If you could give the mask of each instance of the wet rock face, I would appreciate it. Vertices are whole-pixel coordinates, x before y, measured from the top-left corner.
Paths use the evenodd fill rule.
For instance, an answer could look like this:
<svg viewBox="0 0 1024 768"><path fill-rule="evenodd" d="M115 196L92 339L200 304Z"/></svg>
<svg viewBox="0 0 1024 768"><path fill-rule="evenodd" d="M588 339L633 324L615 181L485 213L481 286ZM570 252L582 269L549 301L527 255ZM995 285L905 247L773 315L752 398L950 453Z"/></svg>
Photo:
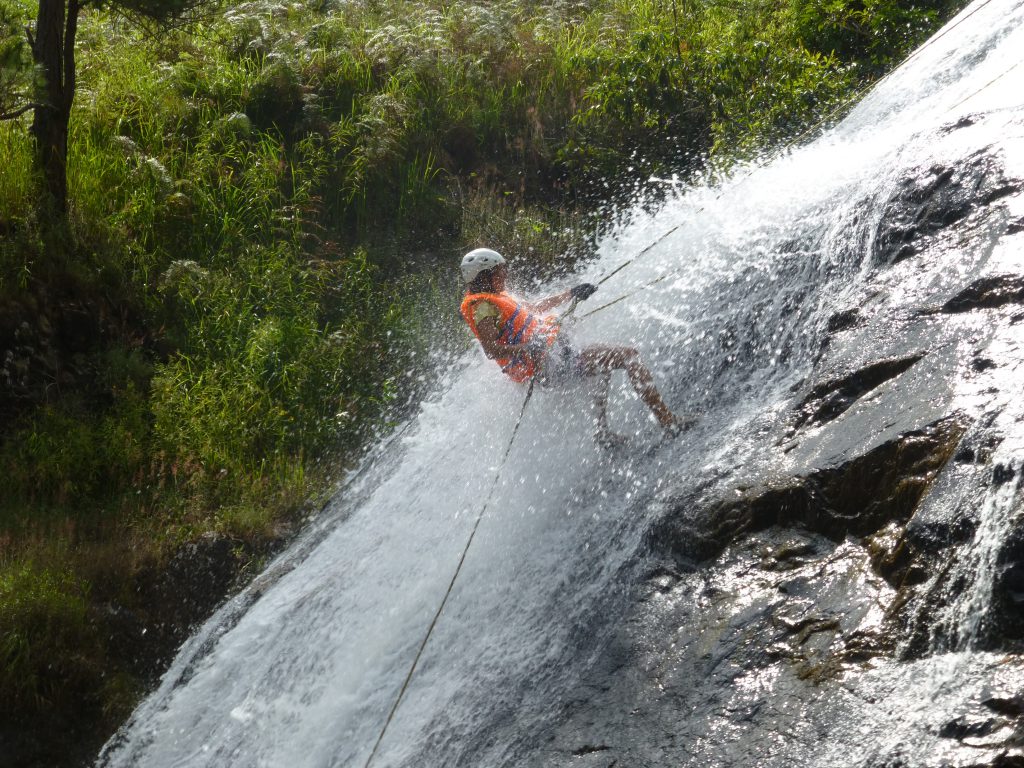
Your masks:
<svg viewBox="0 0 1024 768"><path fill-rule="evenodd" d="M880 361L853 372L836 381L825 382L814 387L799 406L794 431L807 424L817 426L837 418L855 402L882 384L900 375L920 360L925 355L917 354L902 358Z"/></svg>
<svg viewBox="0 0 1024 768"><path fill-rule="evenodd" d="M791 526L820 533L839 540L849 535L867 536L876 533L889 522L906 522L938 471L946 464L963 430L955 419L947 419L888 441L866 454L839 466L817 469L806 476L790 478L784 485L746 489L734 497L711 503L682 499L672 501L679 510L693 505L696 514L666 515L650 532L651 547L661 555L684 561L709 559L742 535L773 526Z"/></svg>
<svg viewBox="0 0 1024 768"><path fill-rule="evenodd" d="M942 308L943 312L952 313L963 312L979 309L998 308L1008 304L1017 304L1024 303L1024 275L994 275L978 279L944 304Z"/></svg>
<svg viewBox="0 0 1024 768"><path fill-rule="evenodd" d="M684 765L689 766L904 765L997 766L1020 756L1019 686L1024 683L1024 670L995 655L941 656L906 663L893 659L896 638L887 628L887 608L898 599L896 590L875 572L867 546L857 540L835 542L823 536L774 527L752 535L721 553L707 568L677 577L667 588L661 576L647 581L640 605L621 634L619 646L582 682L577 700L567 706L549 749L529 766ZM900 710L913 708L925 712L925 721L908 725ZM602 745L600 753L587 751L588 745ZM920 760L920 750L933 759Z"/></svg>
<svg viewBox="0 0 1024 768"><path fill-rule="evenodd" d="M984 210L989 214L993 203L1020 191L1021 181L1006 178L1000 159L990 150L981 150L956 166L937 165L911 171L883 204L881 220L871 257L876 266L889 266L922 252L928 245L929 238L952 227L977 211Z"/></svg>
<svg viewBox="0 0 1024 768"><path fill-rule="evenodd" d="M997 618L997 632L1018 647L1024 647L1024 509L1013 516L1010 533L1000 549L996 563L996 574L993 587L993 613ZM1017 487L1019 493L1024 486L1019 481Z"/></svg>
<svg viewBox="0 0 1024 768"><path fill-rule="evenodd" d="M861 239L873 277L820 325L819 357L757 449L707 479L684 478L654 502L657 521L647 533L645 555L654 563L627 623L558 721L548 746L530 766L872 766L986 768L1024 764L1024 416L1024 350L1022 190L994 153L983 150L958 163L915 169L886 194L874 236ZM791 247L814 254L814 243Z"/></svg>

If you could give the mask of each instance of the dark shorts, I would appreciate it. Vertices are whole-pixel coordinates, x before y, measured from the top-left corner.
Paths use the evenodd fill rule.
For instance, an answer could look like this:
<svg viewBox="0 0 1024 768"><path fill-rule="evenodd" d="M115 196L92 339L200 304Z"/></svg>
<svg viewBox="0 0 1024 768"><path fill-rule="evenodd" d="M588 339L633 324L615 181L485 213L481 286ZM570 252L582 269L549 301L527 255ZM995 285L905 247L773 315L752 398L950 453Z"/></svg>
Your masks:
<svg viewBox="0 0 1024 768"><path fill-rule="evenodd" d="M560 337L555 340L537 375L538 383L546 387L557 387L572 382L582 380L585 376L584 367L578 351L570 344Z"/></svg>

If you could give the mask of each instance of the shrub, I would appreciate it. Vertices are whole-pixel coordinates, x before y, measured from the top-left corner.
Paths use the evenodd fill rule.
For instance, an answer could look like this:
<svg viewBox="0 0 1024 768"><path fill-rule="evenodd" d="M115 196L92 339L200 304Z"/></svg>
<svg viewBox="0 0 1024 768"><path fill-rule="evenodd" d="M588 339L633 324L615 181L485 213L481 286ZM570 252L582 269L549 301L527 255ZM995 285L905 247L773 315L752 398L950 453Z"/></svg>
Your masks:
<svg viewBox="0 0 1024 768"><path fill-rule="evenodd" d="M18 109L24 102L31 80L31 54L24 30L24 26L29 20L28 9L22 4L9 0L0 0L0 114Z"/></svg>
<svg viewBox="0 0 1024 768"><path fill-rule="evenodd" d="M303 118L304 98L304 90L297 74L288 61L284 60L280 57L274 56L267 59L267 63L249 90L246 112L259 127L265 129L275 129L288 138L295 135Z"/></svg>
<svg viewBox="0 0 1024 768"><path fill-rule="evenodd" d="M41 712L86 703L98 686L101 670L98 664L101 648L96 630L88 618L88 589L70 573L38 567L32 563L15 560L11 562L0 561L0 707L0 713L14 720L25 720Z"/></svg>
<svg viewBox="0 0 1024 768"><path fill-rule="evenodd" d="M149 428L145 398L129 382L112 407L104 413L97 414L68 405L40 407L18 428L4 436L0 452L0 512L8 511L8 526L20 519L32 521L36 527L45 522L45 512L52 509L58 517L68 513L82 517L122 493L146 461Z"/></svg>
<svg viewBox="0 0 1024 768"><path fill-rule="evenodd" d="M958 4L944 0L926 0L922 2L908 3L892 0L792 0L794 30L798 39L812 51L835 56L842 61L861 65L867 74L878 74L923 41L924 37L936 28L940 19L949 15Z"/></svg>
<svg viewBox="0 0 1024 768"><path fill-rule="evenodd" d="M392 394L387 376L394 364L388 357L389 336L399 328L397 306L375 289L365 255L358 253L347 259L313 262L300 271L294 265L295 254L282 247L253 249L240 257L231 270L203 269L193 262L174 262L165 274L161 287L169 303L167 315L179 324L177 335L180 350L158 368L153 387L154 432L162 450L211 477L227 471L233 478L261 472L269 461L330 453L357 444L363 429L377 417Z"/></svg>

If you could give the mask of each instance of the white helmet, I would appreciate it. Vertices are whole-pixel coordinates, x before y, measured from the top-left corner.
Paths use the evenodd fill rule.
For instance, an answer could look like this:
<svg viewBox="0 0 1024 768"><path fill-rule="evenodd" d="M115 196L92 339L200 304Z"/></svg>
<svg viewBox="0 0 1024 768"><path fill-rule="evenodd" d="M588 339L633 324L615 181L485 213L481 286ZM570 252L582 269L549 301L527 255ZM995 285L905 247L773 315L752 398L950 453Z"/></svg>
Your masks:
<svg viewBox="0 0 1024 768"><path fill-rule="evenodd" d="M464 256L461 263L461 270L465 282L470 283L482 272L489 270L506 263L504 258L496 251L485 248L478 248L471 251Z"/></svg>

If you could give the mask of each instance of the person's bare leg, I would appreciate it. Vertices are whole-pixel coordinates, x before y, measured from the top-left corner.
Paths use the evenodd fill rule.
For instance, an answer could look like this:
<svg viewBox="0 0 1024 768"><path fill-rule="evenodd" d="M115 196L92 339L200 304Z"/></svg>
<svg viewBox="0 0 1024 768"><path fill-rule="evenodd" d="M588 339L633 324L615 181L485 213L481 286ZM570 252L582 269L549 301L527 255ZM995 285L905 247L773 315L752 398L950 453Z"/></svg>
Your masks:
<svg viewBox="0 0 1024 768"><path fill-rule="evenodd" d="M654 383L653 377L649 370L639 359L638 353L634 350L630 350L627 354L626 369L627 374L634 389L655 416L661 426L666 427L672 426L676 418L662 398Z"/></svg>
<svg viewBox="0 0 1024 768"><path fill-rule="evenodd" d="M580 353L580 359L585 372L589 375L601 374L608 375L614 370L621 369L625 371L634 389L653 414L663 428L671 429L685 424L674 415L662 398L654 383L652 374L640 360L638 350L628 347L596 345L587 348ZM605 412L607 407L607 385L603 394Z"/></svg>
<svg viewBox="0 0 1024 768"><path fill-rule="evenodd" d="M596 412L597 429L595 435L596 441L602 445L612 447L625 443L625 438L611 431L608 421L608 402L611 374L610 368L596 372L599 377L598 389L594 399L594 405Z"/></svg>

